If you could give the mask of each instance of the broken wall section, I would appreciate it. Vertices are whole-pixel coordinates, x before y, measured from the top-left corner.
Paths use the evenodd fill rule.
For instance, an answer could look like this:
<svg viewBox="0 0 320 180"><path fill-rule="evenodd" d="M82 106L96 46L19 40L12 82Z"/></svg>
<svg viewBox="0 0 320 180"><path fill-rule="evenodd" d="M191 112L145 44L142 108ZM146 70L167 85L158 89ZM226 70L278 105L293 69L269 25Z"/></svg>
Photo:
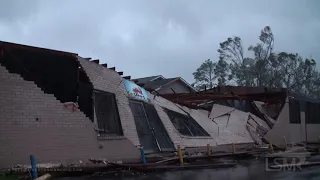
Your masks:
<svg viewBox="0 0 320 180"><path fill-rule="evenodd" d="M269 129L267 124L261 119L251 113L240 111L232 107L229 107L217 104L213 104L212 110L210 114L210 118L219 128L219 132L217 136L217 140L219 145L235 143L236 144L240 144L253 143L262 144L262 138Z"/></svg>
<svg viewBox="0 0 320 180"><path fill-rule="evenodd" d="M88 76L90 80L93 85L94 89L111 93L115 94L121 123L122 128L124 136L121 138L127 138L136 146L140 145L135 123L133 115L129 105L129 100L125 93L125 88L124 84L123 79L116 71L109 69L93 62L91 62L83 58L79 57L78 56L78 60Z"/></svg>
<svg viewBox="0 0 320 180"><path fill-rule="evenodd" d="M272 143L273 144L280 147L284 147L285 143L290 144L303 143L301 142L306 141L302 138L305 137L305 124L294 124L290 123L289 104L289 98L286 98L286 99L285 103L272 128L264 137L267 141L271 141ZM305 122L304 112L302 113L297 113L301 115L302 122Z"/></svg>
<svg viewBox="0 0 320 180"><path fill-rule="evenodd" d="M17 164L30 164L29 156L34 155L38 163L78 163L81 159L84 163L90 158L104 158L111 161L115 161L119 160L126 161L138 160L140 156L139 152L129 140L125 139L109 141L98 141L96 132L94 130L94 124L82 112L78 110L74 112L71 108L67 108L51 94L46 94L31 81L25 81L17 74L10 73L2 66L0 66L0 163L0 168L5 168Z"/></svg>

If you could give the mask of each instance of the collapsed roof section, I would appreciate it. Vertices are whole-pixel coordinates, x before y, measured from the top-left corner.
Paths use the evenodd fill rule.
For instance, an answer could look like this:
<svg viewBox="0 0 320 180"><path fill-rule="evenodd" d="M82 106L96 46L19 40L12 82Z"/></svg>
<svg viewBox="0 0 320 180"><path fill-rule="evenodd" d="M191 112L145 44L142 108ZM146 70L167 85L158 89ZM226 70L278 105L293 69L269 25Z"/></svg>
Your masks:
<svg viewBox="0 0 320 180"><path fill-rule="evenodd" d="M161 96L172 102L194 109L210 111L209 117L219 126L219 131L227 133L221 137L226 137L226 139L219 139L224 143L231 139L233 141L237 139L243 142L251 138L246 133L250 134L252 139L258 144L261 144L263 140L270 142L277 146L285 146L284 142L289 144L306 143L310 143L318 142L316 130L319 124L317 113L319 108L320 100L309 98L305 96L291 92L286 89L265 88L253 87L221 86L209 90L201 91L196 93L164 94ZM244 123L246 127L246 131L244 131ZM232 134L238 134L234 138ZM241 140L238 136L245 138Z"/></svg>
<svg viewBox="0 0 320 180"><path fill-rule="evenodd" d="M164 114L163 108L185 115L187 113L209 133L211 137L205 137L200 140L180 137L172 131L168 133L175 142L184 142L185 146L190 146L195 145L203 146L214 141L218 144L222 144L255 142L261 144L261 139L266 136L271 139L278 139L273 142L280 145L281 143L278 137L287 137L288 142L297 142L301 140L289 135L293 134L299 134L294 131L284 130L290 122L292 126L295 126L301 129L302 126L313 127L317 118L312 116L318 112L317 108L320 101L289 92L287 89L271 88L224 86L219 86L212 89L198 92L166 94L153 98L152 103L159 106L158 111L163 121L166 121L166 129L173 129L173 124L168 116ZM82 64L92 65L104 70L109 68L116 77L119 83L111 82L112 86L117 87L120 85L123 79L130 79L130 76L121 77L124 72L117 72L115 67L110 67L106 64L100 64L100 60L93 60L90 58L81 58L77 54L10 43L0 41L0 54L1 60L0 64L3 65L11 72L19 74L26 80L32 80L46 93L54 94L55 97L62 102L74 101L78 100L80 110L84 112L89 118L93 119L92 98L92 85L95 82L100 85L109 86L109 80L105 78L104 84L100 82L101 74L92 73L91 79L88 77L86 69ZM287 100L292 98L300 102L302 111L306 111L306 116L300 115L300 110L290 109L299 113L295 117L304 117L309 125L302 124L301 127L293 124L289 121L289 106ZM183 81L183 78L174 78L166 79L162 76L154 76L140 79L140 83L152 81L150 87L161 84L160 88L178 80ZM300 138L314 141L318 136L309 136ZM317 103L315 108L306 108L306 106L314 106L303 102L308 102ZM196 126L194 126L197 131L202 131ZM299 118L295 124L301 123ZM306 132L300 134L306 134L308 128L304 128ZM119 91L115 87L113 91ZM190 124L196 124L192 120ZM278 116L282 111L282 116ZM197 133L190 132L192 135ZM125 107L122 111L126 111Z"/></svg>
<svg viewBox="0 0 320 180"><path fill-rule="evenodd" d="M249 88L243 87L233 87L230 86L226 87L220 87L205 91L195 93L165 94L161 96L172 102L193 109L190 111L207 112L208 117L212 123L212 127L216 128L215 133L211 135L219 145L234 143L251 143L262 144L265 135L273 126L284 104L288 94L286 89Z"/></svg>
<svg viewBox="0 0 320 180"><path fill-rule="evenodd" d="M213 105L212 110L209 111L200 109L195 109L184 106L179 105L172 102L159 96L155 96L155 98L152 98L153 105L154 104L163 108L169 109L178 113L187 115L193 118L210 136L206 138L197 138L197 144L200 146L204 146L209 143L210 144L220 145L237 144L263 144L262 140L265 134L269 131L270 127L264 120L249 112L244 112L236 109L236 108L215 104ZM159 115L162 117L162 121L166 124L169 134L174 141L177 142L183 146L190 146L194 140L182 135L178 136L179 132L170 130L174 127L169 127L169 124L160 111L158 111Z"/></svg>
<svg viewBox="0 0 320 180"><path fill-rule="evenodd" d="M158 76L152 76L134 79L131 80L141 87L142 87L150 92L158 94L160 89L160 92L162 89L167 87L173 84L174 82L178 82L182 84L188 91L185 92L196 92L196 89L183 79L184 78L178 77L170 78L166 78L161 75L156 75ZM172 87L172 92L175 92ZM164 94L162 93L160 93L160 94Z"/></svg>
<svg viewBox="0 0 320 180"><path fill-rule="evenodd" d="M228 100L232 100L247 101L258 101L266 103L264 104L269 104L284 103L285 99L287 95L287 90L285 89L272 90L261 88L256 88L261 90L260 91L256 90L250 93L243 93L244 87L239 87L240 91L237 91L237 87L233 87L232 90L218 91L212 90L204 91L193 93L184 93L168 94L160 95L169 100L184 106L191 108L198 109L202 109L210 111L213 104L221 103L228 104ZM234 104L232 105L229 104L228 106L234 106Z"/></svg>
<svg viewBox="0 0 320 180"><path fill-rule="evenodd" d="M15 73L20 75L25 80L33 82L46 93L54 95L61 103L70 102L77 102L80 110L84 112L86 116L93 120L93 110L91 106L92 102L92 92L93 86L86 72L83 68L78 59L78 54L74 53L37 47L19 44L8 42L0 41L0 64L6 67L10 73ZM103 68L108 68L107 64L100 64L98 59L93 60L90 58L83 58L93 64L99 64ZM124 79L130 79L130 76L123 76ZM121 76L124 72L116 72ZM115 67L110 67L111 70L115 71Z"/></svg>
<svg viewBox="0 0 320 180"><path fill-rule="evenodd" d="M209 116L218 128L217 142L220 144L241 143L251 143L262 144L262 138L270 129L267 123L258 117L253 114L249 112L244 112L231 107L229 107L217 104L214 104Z"/></svg>

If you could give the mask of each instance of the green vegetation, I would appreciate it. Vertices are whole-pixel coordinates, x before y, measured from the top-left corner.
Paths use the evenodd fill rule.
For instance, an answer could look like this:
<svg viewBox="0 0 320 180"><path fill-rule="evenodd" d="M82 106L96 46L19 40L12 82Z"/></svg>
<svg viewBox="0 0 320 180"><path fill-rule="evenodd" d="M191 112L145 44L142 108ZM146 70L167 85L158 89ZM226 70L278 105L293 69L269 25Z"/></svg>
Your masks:
<svg viewBox="0 0 320 180"><path fill-rule="evenodd" d="M274 52L274 37L270 27L268 26L262 29L259 38L259 42L255 45L248 46L249 57L244 56L244 48L240 37L230 37L226 40L220 43L220 48L218 49L219 57L218 61L214 62L209 59L204 62L193 74L195 81L194 86L199 89L210 88L216 85L233 85L257 87L286 88L294 92L307 95L316 98L320 98L320 73L316 68L316 63L314 59L304 58L297 53L279 52Z"/></svg>

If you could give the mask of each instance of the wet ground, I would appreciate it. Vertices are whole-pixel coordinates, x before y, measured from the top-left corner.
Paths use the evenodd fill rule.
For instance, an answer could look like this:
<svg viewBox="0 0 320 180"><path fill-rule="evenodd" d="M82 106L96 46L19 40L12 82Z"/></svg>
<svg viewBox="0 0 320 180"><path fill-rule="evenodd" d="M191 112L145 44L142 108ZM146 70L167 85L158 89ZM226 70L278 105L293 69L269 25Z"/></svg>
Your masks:
<svg viewBox="0 0 320 180"><path fill-rule="evenodd" d="M262 162L258 162L252 163L243 163L234 168L218 169L210 169L196 170L180 171L160 173L150 173L146 175L142 176L134 177L83 177L63 178L59 178L59 180L106 180L104 179L113 180L170 180L293 180L291 179L300 180L320 180L320 167L312 167L304 168L300 170L291 168L280 171L269 171L265 168L265 164Z"/></svg>

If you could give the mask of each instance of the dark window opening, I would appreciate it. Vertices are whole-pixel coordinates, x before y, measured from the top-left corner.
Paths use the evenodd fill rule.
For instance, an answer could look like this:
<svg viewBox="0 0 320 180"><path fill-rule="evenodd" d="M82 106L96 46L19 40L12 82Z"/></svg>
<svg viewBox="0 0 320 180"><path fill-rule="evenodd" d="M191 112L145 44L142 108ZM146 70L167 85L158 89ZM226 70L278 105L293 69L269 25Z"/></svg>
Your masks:
<svg viewBox="0 0 320 180"><path fill-rule="evenodd" d="M95 113L99 131L101 134L116 135L123 135L123 133L120 120L115 94L101 91L96 91L95 89L94 94L94 101Z"/></svg>
<svg viewBox="0 0 320 180"><path fill-rule="evenodd" d="M139 139L141 144L147 153L151 152L155 152L159 151L159 148L157 144L154 135L153 137L152 129L148 120L146 114L143 104L141 102L133 100L130 100L129 103L132 113L134 117L136 127Z"/></svg>
<svg viewBox="0 0 320 180"><path fill-rule="evenodd" d="M147 152L170 151L174 150L174 146L156 110L154 106L150 104L141 101L131 100L129 102L134 118L139 138L141 144Z"/></svg>
<svg viewBox="0 0 320 180"><path fill-rule="evenodd" d="M309 124L320 124L320 104L308 102L306 104L306 110L305 114L306 118L306 123Z"/></svg>
<svg viewBox="0 0 320 180"><path fill-rule="evenodd" d="M179 133L186 136L210 136L193 118L187 115L184 115L180 113L163 108L169 117L174 126Z"/></svg>
<svg viewBox="0 0 320 180"><path fill-rule="evenodd" d="M300 109L300 105L299 101L291 99L289 101L289 120L291 124L300 124L301 122Z"/></svg>
<svg viewBox="0 0 320 180"><path fill-rule="evenodd" d="M146 103L142 103L144 104L144 108L146 112L147 118L154 133L156 139L162 151L174 149L174 146L168 134L166 129L163 124L154 106L150 104Z"/></svg>

